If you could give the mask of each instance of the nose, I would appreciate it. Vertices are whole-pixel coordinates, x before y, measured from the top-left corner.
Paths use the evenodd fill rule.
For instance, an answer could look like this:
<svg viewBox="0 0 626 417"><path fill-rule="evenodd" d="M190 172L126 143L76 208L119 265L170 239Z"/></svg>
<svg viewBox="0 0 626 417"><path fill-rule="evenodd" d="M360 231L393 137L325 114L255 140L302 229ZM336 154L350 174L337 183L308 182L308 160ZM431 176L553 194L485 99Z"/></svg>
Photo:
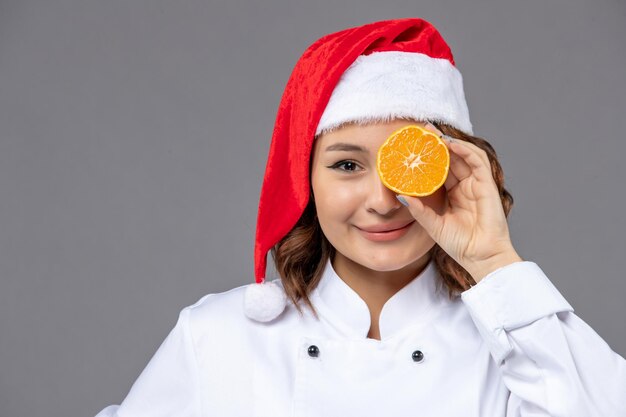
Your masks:
<svg viewBox="0 0 626 417"><path fill-rule="evenodd" d="M366 202L366 208L368 212L375 212L381 215L386 215L402 207L402 205L396 197L396 193L391 190L384 185L377 173L372 175L371 184L367 193Z"/></svg>

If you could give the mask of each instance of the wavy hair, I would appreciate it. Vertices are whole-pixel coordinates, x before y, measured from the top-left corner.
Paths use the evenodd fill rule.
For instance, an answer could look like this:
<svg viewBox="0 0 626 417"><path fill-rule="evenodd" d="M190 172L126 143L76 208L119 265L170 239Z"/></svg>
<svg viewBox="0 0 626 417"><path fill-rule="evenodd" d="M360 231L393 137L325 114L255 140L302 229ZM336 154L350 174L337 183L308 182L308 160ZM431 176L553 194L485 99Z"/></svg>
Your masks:
<svg viewBox="0 0 626 417"><path fill-rule="evenodd" d="M271 255L287 296L292 301L298 312L302 315L301 302L308 306L317 318L317 313L309 298L310 294L320 281L327 261L334 258L336 250L327 239L323 233L317 217L313 194L311 188L309 201L303 213L293 228L271 250ZM476 283L469 273L444 251L439 245L435 244L429 253L442 280L442 284L447 288L449 298L453 299ZM512 195L504 188L504 174L494 149L488 141L480 137L469 135L451 126L431 121L441 132L456 139L469 142L484 150L487 154L490 162L492 174L498 189L505 215L507 219L514 202Z"/></svg>

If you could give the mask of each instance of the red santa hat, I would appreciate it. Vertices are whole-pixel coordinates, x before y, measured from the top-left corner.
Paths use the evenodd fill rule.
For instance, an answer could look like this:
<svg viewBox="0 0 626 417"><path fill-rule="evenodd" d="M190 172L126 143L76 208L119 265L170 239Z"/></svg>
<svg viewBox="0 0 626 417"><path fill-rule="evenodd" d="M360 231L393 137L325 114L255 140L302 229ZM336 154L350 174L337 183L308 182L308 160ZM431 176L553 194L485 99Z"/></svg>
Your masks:
<svg viewBox="0 0 626 417"><path fill-rule="evenodd" d="M274 282L265 282L267 254L297 223L309 200L309 162L315 135L329 131L345 122L365 123L400 118L409 118L421 121L434 121L450 125L468 134L473 134L464 93L462 77L455 64L451 50L436 28L422 18L402 18L375 22L325 35L306 49L296 64L287 83L279 105L262 186L258 211L254 259L255 283L246 288L244 303L245 314L252 319L265 322L274 319L284 310L287 300L282 288Z"/></svg>

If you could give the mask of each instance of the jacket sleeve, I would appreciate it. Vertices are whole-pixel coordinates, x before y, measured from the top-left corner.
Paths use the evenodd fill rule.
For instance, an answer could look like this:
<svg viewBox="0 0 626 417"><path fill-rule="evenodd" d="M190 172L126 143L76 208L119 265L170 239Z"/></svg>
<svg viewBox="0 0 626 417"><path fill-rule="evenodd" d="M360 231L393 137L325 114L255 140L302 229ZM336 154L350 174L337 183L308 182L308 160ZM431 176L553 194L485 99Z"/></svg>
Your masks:
<svg viewBox="0 0 626 417"><path fill-rule="evenodd" d="M180 313L176 325L170 332L132 386L126 397L120 405L110 405L99 412L95 417L199 417L201 413L199 379L199 372L189 322L190 311L192 306L184 308Z"/></svg>
<svg viewBox="0 0 626 417"><path fill-rule="evenodd" d="M507 406L507 417L549 416L554 417L626 416L626 360L614 351L593 329L574 313L574 309L564 298L535 262L519 261L508 265L491 272L476 285L461 294L462 299L501 372L504 383L511 392Z"/></svg>

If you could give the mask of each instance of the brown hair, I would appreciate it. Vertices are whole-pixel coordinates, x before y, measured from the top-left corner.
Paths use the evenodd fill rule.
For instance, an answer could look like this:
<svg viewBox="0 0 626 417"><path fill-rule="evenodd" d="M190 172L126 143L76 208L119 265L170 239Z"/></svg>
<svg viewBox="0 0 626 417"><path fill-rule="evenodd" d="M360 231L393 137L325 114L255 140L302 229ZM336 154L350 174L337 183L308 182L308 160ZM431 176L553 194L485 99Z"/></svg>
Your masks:
<svg viewBox="0 0 626 417"><path fill-rule="evenodd" d="M310 294L319 282L321 278L327 261L334 258L335 250L322 232L315 209L314 199L310 197L308 204L300 218L292 230L277 243L271 250L272 257L286 293L298 311L302 314L299 302L303 301L311 310L317 318L317 313L309 298ZM461 292L476 284L471 275L443 250L439 245L435 244L429 253L434 261L436 269L442 278L443 284L447 289L449 298L453 299ZM430 121L443 133L454 138L472 143L482 149L487 153L491 166L492 173L500 195L506 218L513 207L513 197L504 187L504 174L494 149L491 144L484 139L476 136L472 136L450 126Z"/></svg>

